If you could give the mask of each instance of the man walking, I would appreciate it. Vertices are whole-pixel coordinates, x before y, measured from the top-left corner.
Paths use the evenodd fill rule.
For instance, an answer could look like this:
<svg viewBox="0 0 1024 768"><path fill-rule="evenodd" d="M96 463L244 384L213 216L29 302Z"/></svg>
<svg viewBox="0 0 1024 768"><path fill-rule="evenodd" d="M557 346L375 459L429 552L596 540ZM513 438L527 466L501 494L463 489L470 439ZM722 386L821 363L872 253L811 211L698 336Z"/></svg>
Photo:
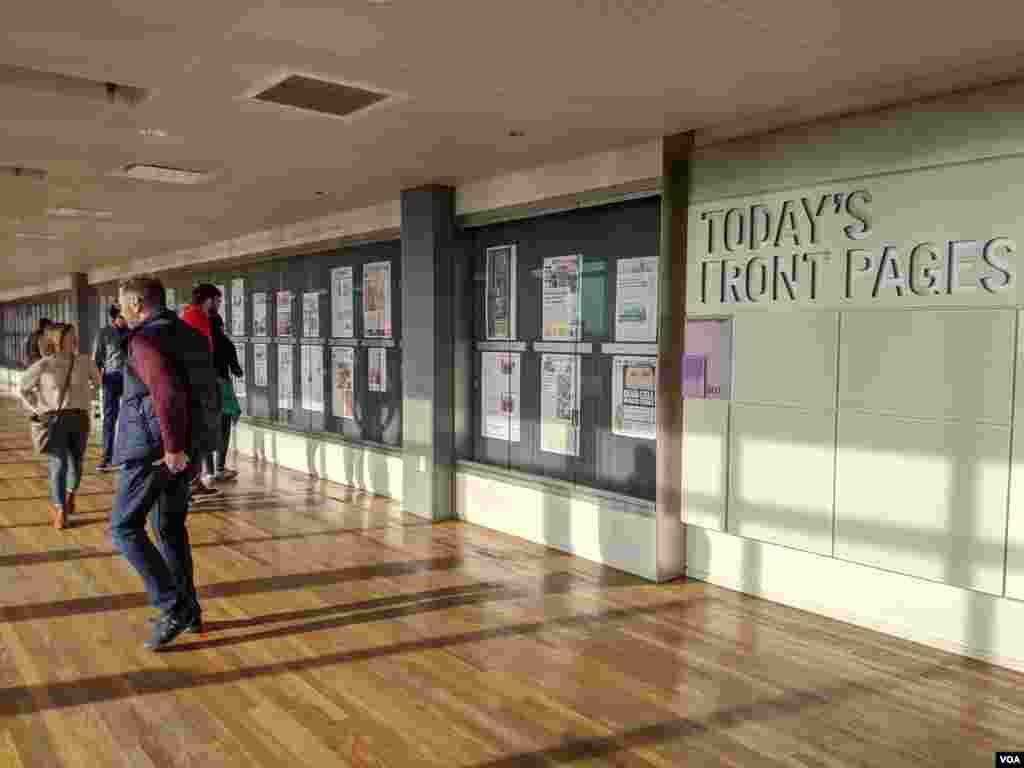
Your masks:
<svg viewBox="0 0 1024 768"><path fill-rule="evenodd" d="M112 305L109 309L110 324L99 333L93 360L102 374L103 402L103 459L96 469L101 472L110 471L113 454L114 438L124 385L124 377L123 370L126 353L125 345L129 334L126 322L117 305Z"/></svg>
<svg viewBox="0 0 1024 768"><path fill-rule="evenodd" d="M120 289L120 307L131 330L127 342L128 355L124 368L124 392L115 444L114 460L122 466L111 521L113 543L140 575L152 604L161 611L146 647L155 651L171 642L184 630L201 631L201 610L195 589L192 556L186 524L189 484L198 469L193 459L216 449L221 411L221 394L208 341L167 309L164 287L153 277L130 278ZM146 533L146 523L151 511L157 540L156 547Z"/></svg>

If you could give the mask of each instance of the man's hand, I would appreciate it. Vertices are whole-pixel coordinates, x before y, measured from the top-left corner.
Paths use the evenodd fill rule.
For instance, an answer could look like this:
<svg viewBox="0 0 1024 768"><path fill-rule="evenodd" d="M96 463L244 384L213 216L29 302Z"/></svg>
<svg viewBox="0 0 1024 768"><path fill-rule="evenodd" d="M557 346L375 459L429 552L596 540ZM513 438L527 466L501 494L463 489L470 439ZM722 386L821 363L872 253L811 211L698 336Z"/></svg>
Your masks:
<svg viewBox="0 0 1024 768"><path fill-rule="evenodd" d="M166 453L163 462L167 467L171 474L176 475L180 473L186 469L188 465L188 458L184 451L175 453Z"/></svg>

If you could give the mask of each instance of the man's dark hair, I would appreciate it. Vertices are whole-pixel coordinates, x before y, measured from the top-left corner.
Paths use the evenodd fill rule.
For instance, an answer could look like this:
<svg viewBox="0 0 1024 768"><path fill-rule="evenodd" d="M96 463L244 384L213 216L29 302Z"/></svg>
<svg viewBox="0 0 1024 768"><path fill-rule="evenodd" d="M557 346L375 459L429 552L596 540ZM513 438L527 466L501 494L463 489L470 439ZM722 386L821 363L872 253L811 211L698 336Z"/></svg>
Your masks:
<svg viewBox="0 0 1024 768"><path fill-rule="evenodd" d="M150 276L138 276L126 280L121 286L121 293L126 296L134 296L141 299L143 306L146 310L158 310L166 307L166 293L163 285L157 278Z"/></svg>
<svg viewBox="0 0 1024 768"><path fill-rule="evenodd" d="M121 311L119 306L115 304L111 304L108 311L111 322L115 320L121 316Z"/></svg>
<svg viewBox="0 0 1024 768"><path fill-rule="evenodd" d="M192 303L195 305L200 305L207 300L221 297L221 291L214 285L207 283L196 285L192 292Z"/></svg>
<svg viewBox="0 0 1024 768"><path fill-rule="evenodd" d="M41 333L46 330L49 326L53 324L49 318L41 318L38 322L37 330Z"/></svg>

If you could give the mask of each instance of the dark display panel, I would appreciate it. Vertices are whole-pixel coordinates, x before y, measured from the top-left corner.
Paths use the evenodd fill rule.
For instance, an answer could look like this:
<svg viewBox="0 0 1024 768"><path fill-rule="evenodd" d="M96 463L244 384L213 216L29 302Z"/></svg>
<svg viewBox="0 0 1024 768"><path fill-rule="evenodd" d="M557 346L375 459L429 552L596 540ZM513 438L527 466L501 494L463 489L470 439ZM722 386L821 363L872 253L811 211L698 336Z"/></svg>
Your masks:
<svg viewBox="0 0 1024 768"><path fill-rule="evenodd" d="M602 344L614 342L618 260L659 255L659 201L653 198L480 227L467 232L473 267L472 285L465 288L474 295L475 338L473 406L476 414L471 453L465 458L652 500L656 492L655 440L618 435L612 430L614 354L602 350ZM543 339L545 260L580 254L577 285L579 330L576 339ZM508 341L494 340L495 322L488 323L488 313L495 314L494 299L511 280L496 280L487 270L487 249L515 245L515 338ZM484 431L501 432L503 426L493 421L503 406L493 396L488 407L481 398L494 387L494 376L487 364L506 352L511 361L499 364L510 370L503 387L512 392L518 375L518 398L510 394L507 409L518 410L518 440L487 438ZM545 434L542 413L545 381L549 387L547 400L559 415L573 414L577 425L575 451L542 450ZM578 387L572 387L564 357L553 361L546 375L542 370L546 348L549 354L567 354L576 361ZM648 355L655 341L621 344L617 352L628 355ZM547 433L548 446L566 433L555 428ZM575 409L566 396L575 388Z"/></svg>
<svg viewBox="0 0 1024 768"><path fill-rule="evenodd" d="M245 398L239 397L245 416L282 425L301 432L336 434L350 440L394 447L401 446L402 378L400 264L400 245L397 241L362 245L315 254L259 263L241 268L191 277L189 287L198 282L209 282L223 287L226 332L245 350ZM390 271L390 338L367 337L364 321L363 273L366 264L388 263ZM340 268L351 268L353 336L333 336L332 272ZM383 392L368 382L371 353L378 362L381 348L384 352ZM334 370L335 349L351 350L352 377ZM266 380L257 382L257 345L262 356L264 344L266 352ZM237 334L233 318L241 296L244 309L243 334ZM256 299L259 295L264 303L262 323L256 324ZM279 299L290 295L291 301L282 314L278 313Z"/></svg>

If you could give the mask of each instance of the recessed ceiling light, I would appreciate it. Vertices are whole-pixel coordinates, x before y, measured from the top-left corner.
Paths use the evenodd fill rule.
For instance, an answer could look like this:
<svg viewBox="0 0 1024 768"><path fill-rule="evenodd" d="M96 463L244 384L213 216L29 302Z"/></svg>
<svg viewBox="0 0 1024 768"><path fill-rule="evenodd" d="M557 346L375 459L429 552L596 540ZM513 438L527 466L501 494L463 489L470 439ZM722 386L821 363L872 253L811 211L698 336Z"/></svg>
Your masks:
<svg viewBox="0 0 1024 768"><path fill-rule="evenodd" d="M203 182L211 178L213 173L152 164L130 164L110 175L154 182L181 184L194 184Z"/></svg>
<svg viewBox="0 0 1024 768"><path fill-rule="evenodd" d="M104 219L109 219L113 217L113 213L109 211L80 209L68 207L59 207L47 209L47 215L56 218L79 218Z"/></svg>
<svg viewBox="0 0 1024 768"><path fill-rule="evenodd" d="M169 135L167 131L161 129L151 128L145 128L138 131L141 135L147 138L167 138Z"/></svg>
<svg viewBox="0 0 1024 768"><path fill-rule="evenodd" d="M30 240L53 241L59 240L61 239L59 235L51 233L16 233L15 235L16 239L23 240Z"/></svg>

